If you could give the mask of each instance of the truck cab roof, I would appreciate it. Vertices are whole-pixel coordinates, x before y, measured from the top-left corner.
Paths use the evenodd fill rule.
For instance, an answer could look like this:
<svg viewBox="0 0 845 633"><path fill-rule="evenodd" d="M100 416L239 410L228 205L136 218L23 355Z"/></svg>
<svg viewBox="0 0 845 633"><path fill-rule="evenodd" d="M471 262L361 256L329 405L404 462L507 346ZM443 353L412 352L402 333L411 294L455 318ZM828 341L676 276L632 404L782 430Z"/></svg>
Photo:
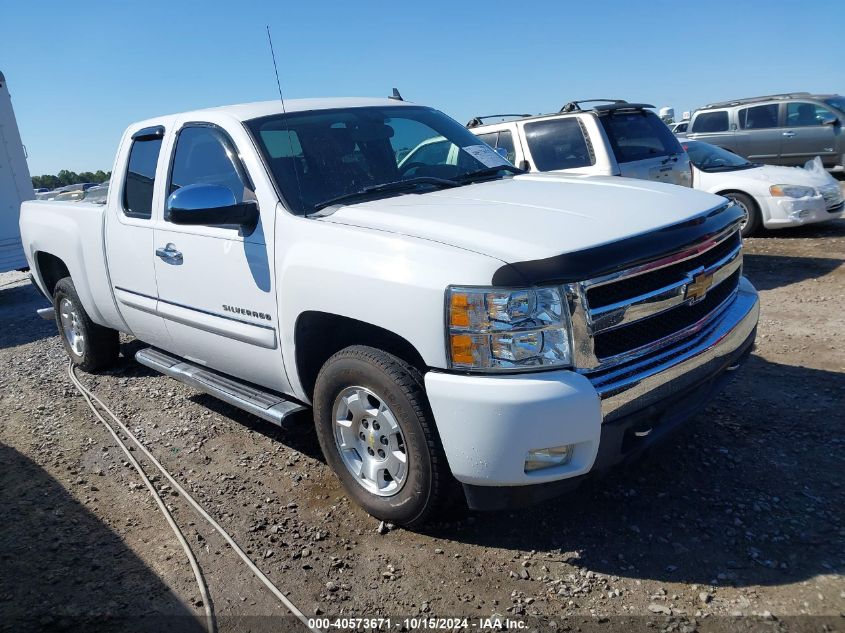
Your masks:
<svg viewBox="0 0 845 633"><path fill-rule="evenodd" d="M205 116L212 113L228 115L237 120L246 121L276 114L344 108L398 106L412 106L417 104L389 98L349 97L339 97L337 98L314 98L285 100L283 105L282 100L275 100L228 105L158 116L136 123L133 127L150 125L172 117L190 118L195 117L201 120Z"/></svg>

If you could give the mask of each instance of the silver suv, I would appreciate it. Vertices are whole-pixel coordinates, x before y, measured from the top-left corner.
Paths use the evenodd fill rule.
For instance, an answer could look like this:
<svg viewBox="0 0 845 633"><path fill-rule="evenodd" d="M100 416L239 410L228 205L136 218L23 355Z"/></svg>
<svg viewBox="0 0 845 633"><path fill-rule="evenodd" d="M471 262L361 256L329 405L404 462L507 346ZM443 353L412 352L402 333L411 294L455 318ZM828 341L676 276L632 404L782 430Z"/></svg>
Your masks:
<svg viewBox="0 0 845 633"><path fill-rule="evenodd" d="M841 125L845 119L845 97L838 95L823 95L801 92L742 99L706 105L694 112L686 135L688 139L706 141L757 162L772 164L798 166L819 155L826 168L845 168L845 134Z"/></svg>

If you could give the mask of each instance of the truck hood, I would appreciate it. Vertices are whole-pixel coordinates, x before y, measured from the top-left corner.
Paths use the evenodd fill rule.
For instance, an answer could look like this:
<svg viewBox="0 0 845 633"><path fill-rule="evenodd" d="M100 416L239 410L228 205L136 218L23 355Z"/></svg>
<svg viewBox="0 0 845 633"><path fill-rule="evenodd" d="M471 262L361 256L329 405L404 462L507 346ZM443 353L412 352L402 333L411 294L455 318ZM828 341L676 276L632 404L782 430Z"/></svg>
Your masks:
<svg viewBox="0 0 845 633"><path fill-rule="evenodd" d="M329 222L374 229L431 240L494 257L508 263L554 256L606 244L681 222L712 209L724 202L723 198L684 187L616 177L578 176L545 173L524 175L421 194L411 194L344 206L322 220Z"/></svg>

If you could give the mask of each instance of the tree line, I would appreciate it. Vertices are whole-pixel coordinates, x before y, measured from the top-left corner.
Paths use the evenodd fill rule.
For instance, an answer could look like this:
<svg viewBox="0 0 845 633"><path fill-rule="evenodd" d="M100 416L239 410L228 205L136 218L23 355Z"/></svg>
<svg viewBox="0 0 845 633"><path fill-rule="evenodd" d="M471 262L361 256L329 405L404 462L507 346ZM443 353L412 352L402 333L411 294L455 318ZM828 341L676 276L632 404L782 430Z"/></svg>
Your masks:
<svg viewBox="0 0 845 633"><path fill-rule="evenodd" d="M32 176L33 189L43 188L54 189L60 187L81 183L102 183L110 179L111 172L105 172L101 170L94 172L84 172L78 173L68 170L61 170L55 175Z"/></svg>

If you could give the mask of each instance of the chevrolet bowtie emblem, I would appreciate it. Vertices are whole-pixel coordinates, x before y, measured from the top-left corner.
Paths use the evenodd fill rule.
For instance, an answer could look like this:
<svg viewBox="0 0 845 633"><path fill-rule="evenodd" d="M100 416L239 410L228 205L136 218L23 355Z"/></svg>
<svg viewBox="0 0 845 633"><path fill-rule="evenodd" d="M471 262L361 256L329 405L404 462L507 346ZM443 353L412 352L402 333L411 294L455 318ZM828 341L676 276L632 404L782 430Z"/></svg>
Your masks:
<svg viewBox="0 0 845 633"><path fill-rule="evenodd" d="M686 298L691 304L695 304L703 299L713 284L713 274L708 274L702 271L693 276L693 281L686 286Z"/></svg>

